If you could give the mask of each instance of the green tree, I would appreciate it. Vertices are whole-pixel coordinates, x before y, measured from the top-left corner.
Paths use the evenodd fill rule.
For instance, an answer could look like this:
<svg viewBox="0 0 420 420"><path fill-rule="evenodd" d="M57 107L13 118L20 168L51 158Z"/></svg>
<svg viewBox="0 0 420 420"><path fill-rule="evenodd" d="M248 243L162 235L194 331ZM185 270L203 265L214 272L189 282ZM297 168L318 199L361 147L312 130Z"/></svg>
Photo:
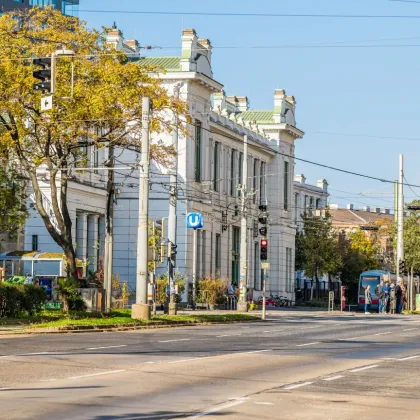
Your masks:
<svg viewBox="0 0 420 420"><path fill-rule="evenodd" d="M25 222L28 212L26 205L26 201L25 186L26 182L13 167L7 167L7 165L3 163L0 167L0 233L8 233L13 238L15 238Z"/></svg>
<svg viewBox="0 0 420 420"><path fill-rule="evenodd" d="M172 128L164 117L176 112L181 115L186 115L186 105L169 97L160 80L155 76L158 69L143 66L106 42L107 28L100 31L88 29L83 21L67 16L51 8L32 8L28 11L5 13L0 16L0 157L16 162L29 179L33 188L37 210L53 240L62 248L66 258L69 277L77 279L74 239L71 234L72 226L68 205L68 189L72 178L78 175L73 168L86 166L86 155L82 147L101 147L105 145L139 150L141 143L142 97L151 97L154 111L150 126L152 132L159 133ZM39 81L31 76L35 69L32 63L33 58L50 56L60 45L75 51L74 66L74 94L70 95L72 60L68 58L60 58L57 62L57 81L53 110L41 113L40 106L42 93L33 91L33 84ZM157 143L151 146L151 159L168 166L172 163L175 152L172 147ZM48 171L52 215L46 208L38 174L41 166Z"/></svg>
<svg viewBox="0 0 420 420"><path fill-rule="evenodd" d="M379 257L379 248L375 241L373 237L368 236L365 232L360 229L358 229L348 235L349 240L351 249L357 252L362 259L363 263L363 270L361 271L378 268L379 262L378 255Z"/></svg>
<svg viewBox="0 0 420 420"><path fill-rule="evenodd" d="M324 275L336 272L339 264L339 257L336 244L336 236L332 228L330 216L327 213L325 218L321 218L313 215L305 215L303 218L303 234L298 236L299 258L298 263L305 273L305 275L315 280L317 293L319 290L319 278ZM311 300L313 297L313 285L311 291Z"/></svg>

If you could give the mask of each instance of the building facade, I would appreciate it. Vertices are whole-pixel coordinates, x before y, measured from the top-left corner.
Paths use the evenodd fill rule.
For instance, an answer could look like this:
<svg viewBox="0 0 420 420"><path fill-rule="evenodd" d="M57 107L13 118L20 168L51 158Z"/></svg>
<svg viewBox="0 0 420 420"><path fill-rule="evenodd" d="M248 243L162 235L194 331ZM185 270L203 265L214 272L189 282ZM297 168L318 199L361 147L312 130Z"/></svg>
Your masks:
<svg viewBox="0 0 420 420"><path fill-rule="evenodd" d="M266 110L251 110L246 96L226 96L222 84L214 78L211 62L212 48L209 39L199 38L193 29L184 29L181 39L182 55L173 57L140 57L139 43L134 40L124 40L121 32L115 27L109 32L108 42L127 52L142 65L163 67L165 71L158 75L169 94L173 94L174 86L180 86L180 99L188 103L192 120L186 135L180 133L178 140L177 269L186 276L190 286L192 278L192 256L195 251L197 260L196 277L220 276L235 284L239 283L241 229L240 224L240 208L244 159L247 163L246 210L246 250L247 284L258 297L262 290L262 276L260 260L260 240L258 218L261 213L259 206L266 205L268 213L269 268L267 283L267 292L294 298L295 209L294 204L294 142L305 134L295 125L296 100L282 89L275 90L272 109ZM114 165L133 169L115 172L114 237L113 272L128 283L130 290L135 289L138 215L139 201L139 156L135 151L115 150L118 162ZM103 252L104 218L106 205L106 169L76 174L71 183L69 197L77 256L94 271ZM151 161L150 176L150 220L157 222L167 221L169 210L170 169ZM43 251L60 251L49 236L39 216L33 211L27 222L25 232L25 249L37 248ZM193 250L193 232L186 228L186 215L190 212L202 212L205 219L205 227L197 232L197 248ZM101 167L108 157L106 148L98 150L86 150L89 157L88 167ZM152 143L172 144L172 134L164 132L152 136ZM48 174L39 172L47 207L49 202ZM248 140L248 155L244 155L244 137ZM167 267L161 264L157 269L157 274L164 273ZM167 237L166 228L162 237Z"/></svg>
<svg viewBox="0 0 420 420"><path fill-rule="evenodd" d="M20 10L25 9L36 6L41 7L52 6L60 11L64 14L72 16L78 16L79 0L0 0L0 12L7 12L15 10Z"/></svg>

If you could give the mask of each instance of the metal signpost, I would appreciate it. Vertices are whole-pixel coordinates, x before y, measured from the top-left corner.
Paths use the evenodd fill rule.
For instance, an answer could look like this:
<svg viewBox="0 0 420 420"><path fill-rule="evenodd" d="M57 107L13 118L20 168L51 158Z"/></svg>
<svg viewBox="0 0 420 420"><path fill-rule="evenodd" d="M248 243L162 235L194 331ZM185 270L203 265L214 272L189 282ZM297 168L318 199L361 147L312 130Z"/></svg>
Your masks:
<svg viewBox="0 0 420 420"><path fill-rule="evenodd" d="M188 213L186 219L186 224L188 229L193 229L193 269L192 278L193 292L192 301L193 299L192 306L195 311L196 297L196 270L197 248L197 229L202 229L204 226L204 216L200 213Z"/></svg>

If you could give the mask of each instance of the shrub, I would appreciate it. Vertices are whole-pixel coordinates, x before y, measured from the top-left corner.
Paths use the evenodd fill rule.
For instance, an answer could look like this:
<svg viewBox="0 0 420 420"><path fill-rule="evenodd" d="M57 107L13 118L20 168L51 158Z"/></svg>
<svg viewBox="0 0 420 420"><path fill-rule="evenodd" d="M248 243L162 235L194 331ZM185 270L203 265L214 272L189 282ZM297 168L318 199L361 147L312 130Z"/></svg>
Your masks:
<svg viewBox="0 0 420 420"><path fill-rule="evenodd" d="M82 297L80 295L77 290L79 286L78 282L70 278L58 278L58 293L61 300L63 304L63 311L67 312L70 310L74 310L81 311L86 309L86 307Z"/></svg>
<svg viewBox="0 0 420 420"><path fill-rule="evenodd" d="M164 304L166 301L166 288L168 284L168 279L167 274L163 274L160 278L156 280L157 291L156 292L156 304ZM175 283L178 287L178 293L176 296L176 303L180 303L181 299L186 287L186 277L182 274L178 272L175 272Z"/></svg>
<svg viewBox="0 0 420 420"><path fill-rule="evenodd" d="M213 305L226 301L225 297L227 292L228 281L222 278L215 278L210 276L206 276L198 282L199 295L199 299L201 302Z"/></svg>
<svg viewBox="0 0 420 420"><path fill-rule="evenodd" d="M41 287L36 287L32 285L9 284L5 283L0 284L0 317L17 317L24 313L31 315L38 313L42 308L42 304L46 301L47 297L45 290Z"/></svg>

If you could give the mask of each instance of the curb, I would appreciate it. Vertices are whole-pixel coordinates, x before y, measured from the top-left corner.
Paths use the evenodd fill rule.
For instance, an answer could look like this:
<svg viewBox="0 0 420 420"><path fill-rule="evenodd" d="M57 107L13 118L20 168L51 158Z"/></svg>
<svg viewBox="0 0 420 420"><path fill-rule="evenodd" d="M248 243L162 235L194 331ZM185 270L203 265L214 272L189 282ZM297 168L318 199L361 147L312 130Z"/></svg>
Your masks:
<svg viewBox="0 0 420 420"><path fill-rule="evenodd" d="M31 335L54 334L71 334L90 333L113 332L118 332L138 330L147 330L167 328L189 327L231 324L246 323L257 323L262 321L256 318L256 320L240 321L213 322L181 323L176 324L140 325L113 326L113 327L102 326L97 328L91 328L87 326L73 327L63 327L65 328L55 327L42 328L36 329L15 330L2 334L0 331L0 336L17 335Z"/></svg>

